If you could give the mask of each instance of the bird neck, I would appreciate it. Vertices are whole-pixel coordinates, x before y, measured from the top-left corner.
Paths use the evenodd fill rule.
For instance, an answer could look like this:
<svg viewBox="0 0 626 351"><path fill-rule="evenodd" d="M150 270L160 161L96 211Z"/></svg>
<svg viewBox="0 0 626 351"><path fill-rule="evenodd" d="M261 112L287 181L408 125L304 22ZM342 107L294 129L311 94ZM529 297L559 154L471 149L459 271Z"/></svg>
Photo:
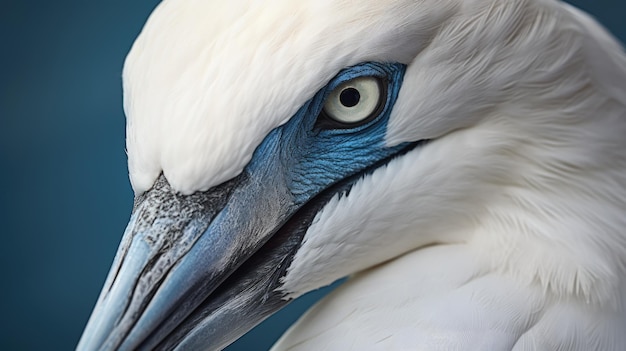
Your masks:
<svg viewBox="0 0 626 351"><path fill-rule="evenodd" d="M497 122L499 137L508 139L508 147L499 150L509 161L508 179L498 186L497 194L487 203L470 241L478 257L488 261L492 270L507 273L528 284L538 284L546 291L560 297L576 297L588 303L620 305L622 298L619 292L626 275L626 216L626 138L626 107L620 102L594 92L590 93L581 92L588 95L575 102L573 107L563 106L551 114L531 109ZM524 129L539 124L544 128ZM531 123L523 123L527 119L536 119ZM570 114L574 109L579 114Z"/></svg>

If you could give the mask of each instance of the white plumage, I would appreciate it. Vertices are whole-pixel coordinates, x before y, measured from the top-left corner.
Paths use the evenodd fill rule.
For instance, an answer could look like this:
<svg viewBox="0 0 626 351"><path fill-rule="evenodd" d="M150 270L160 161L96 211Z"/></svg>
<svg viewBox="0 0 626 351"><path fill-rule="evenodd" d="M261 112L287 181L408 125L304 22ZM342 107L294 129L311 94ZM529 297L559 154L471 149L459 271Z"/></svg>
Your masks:
<svg viewBox="0 0 626 351"><path fill-rule="evenodd" d="M352 278L308 312L276 345L274 350L626 350L626 86L626 56L620 45L587 15L556 0L509 0L289 1L285 0L214 2L194 0L166 0L155 10L129 55L124 72L130 178L138 195L150 188L161 171L175 190L187 194L210 188L239 174L268 132L284 123L341 69L365 61L406 63L407 72L387 128L387 145L427 139L433 141L380 168L354 185L348 196L336 195L316 216L278 288L291 299L353 273Z"/></svg>
<svg viewBox="0 0 626 351"><path fill-rule="evenodd" d="M431 38L440 23L453 15L456 1L444 0L423 1L418 5L412 0L390 1L329 1L307 0L300 1L278 0L263 1L239 0L225 3L199 0L168 0L161 3L150 17L128 56L124 68L125 111L128 118L128 149L130 177L136 192L140 193L150 188L162 170L174 188L184 193L207 189L237 175L249 160L253 152L270 130L285 122L341 69L366 61L396 62L409 63Z"/></svg>

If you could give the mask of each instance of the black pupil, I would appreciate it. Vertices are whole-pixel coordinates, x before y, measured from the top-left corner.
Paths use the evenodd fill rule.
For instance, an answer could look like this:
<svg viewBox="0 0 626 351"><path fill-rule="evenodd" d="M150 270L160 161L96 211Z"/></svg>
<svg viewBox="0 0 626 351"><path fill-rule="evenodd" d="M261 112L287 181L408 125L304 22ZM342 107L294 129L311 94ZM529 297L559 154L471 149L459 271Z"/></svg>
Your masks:
<svg viewBox="0 0 626 351"><path fill-rule="evenodd" d="M359 103L360 98L360 94L358 90L354 88L350 87L345 89L340 93L340 97L339 98L342 105L348 107L353 107Z"/></svg>

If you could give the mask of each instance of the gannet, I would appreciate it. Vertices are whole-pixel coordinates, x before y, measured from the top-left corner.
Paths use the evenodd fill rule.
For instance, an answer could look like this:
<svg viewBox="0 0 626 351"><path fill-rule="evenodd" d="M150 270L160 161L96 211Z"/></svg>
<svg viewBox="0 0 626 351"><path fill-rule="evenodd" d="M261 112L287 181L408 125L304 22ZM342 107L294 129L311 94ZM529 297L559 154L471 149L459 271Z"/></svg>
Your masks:
<svg viewBox="0 0 626 351"><path fill-rule="evenodd" d="M255 0L165 0L154 10L126 59L123 76L129 174L136 197L132 214L106 282L77 350L220 350L296 297L347 276L348 281L312 308L278 341L273 350L626 350L626 56L620 44L587 14L557 0Z"/></svg>

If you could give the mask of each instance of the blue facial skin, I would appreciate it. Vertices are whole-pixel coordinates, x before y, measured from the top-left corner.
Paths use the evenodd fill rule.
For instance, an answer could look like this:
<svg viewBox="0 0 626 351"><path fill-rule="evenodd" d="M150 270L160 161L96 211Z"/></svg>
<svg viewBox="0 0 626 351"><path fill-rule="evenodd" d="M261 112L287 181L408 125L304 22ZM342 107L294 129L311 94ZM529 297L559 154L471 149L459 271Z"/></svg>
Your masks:
<svg viewBox="0 0 626 351"><path fill-rule="evenodd" d="M258 148L245 171L253 177L259 172L264 173L263 169L268 170L268 164L274 165L270 170L277 171L275 176L285 177L284 182L293 196L293 205L299 207L314 196L338 181L362 171L378 162L397 153L408 145L402 144L387 148L384 141L389 117L401 86L406 66L398 63L377 63L369 62L348 68L340 72L331 82L310 100L284 125L273 130ZM324 103L330 92L344 82L363 76L379 77L387 87L381 91L387 96L383 100L384 105L376 117L356 126L339 125L335 128L319 123Z"/></svg>

